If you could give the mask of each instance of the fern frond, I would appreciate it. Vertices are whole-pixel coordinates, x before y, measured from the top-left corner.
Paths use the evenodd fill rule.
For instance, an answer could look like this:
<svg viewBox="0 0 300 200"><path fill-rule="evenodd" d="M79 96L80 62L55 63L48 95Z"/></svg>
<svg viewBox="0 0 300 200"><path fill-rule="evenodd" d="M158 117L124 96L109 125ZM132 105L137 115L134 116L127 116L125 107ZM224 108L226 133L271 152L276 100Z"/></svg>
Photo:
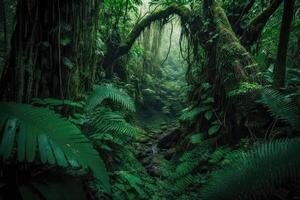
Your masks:
<svg viewBox="0 0 300 200"><path fill-rule="evenodd" d="M100 107L93 113L88 117L90 118L89 123L91 124L95 127L96 131L96 133L110 133L114 135L124 136L132 138L136 138L140 133L140 130L137 128L128 123L127 122L124 118L124 116L120 113L111 111L110 109L102 107Z"/></svg>
<svg viewBox="0 0 300 200"><path fill-rule="evenodd" d="M91 112L96 106L101 104L105 99L111 99L114 103L118 103L119 104L124 108L132 112L135 112L135 105L132 99L126 92L121 89L119 89L115 88L112 84L104 84L100 85L96 85L94 90L92 94L87 98L87 105L86 109Z"/></svg>
<svg viewBox="0 0 300 200"><path fill-rule="evenodd" d="M261 102L267 107L270 112L274 117L282 120L294 127L300 127L300 110L298 106L292 102L291 98L282 94L278 91L273 89L264 89L262 92L261 98Z"/></svg>
<svg viewBox="0 0 300 200"><path fill-rule="evenodd" d="M202 189L202 199L207 200L224 200L247 199L258 199L258 197L270 195L277 187L289 181L300 177L300 138L294 139L287 139L268 142L253 149L246 153L239 153L236 159L230 162L232 164L225 168L213 172L210 182Z"/></svg>
<svg viewBox="0 0 300 200"><path fill-rule="evenodd" d="M185 176L190 173L197 167L199 163L198 160L191 160L183 162L178 165L177 166L175 172L171 177L175 179L180 177Z"/></svg>
<svg viewBox="0 0 300 200"><path fill-rule="evenodd" d="M134 175L127 171L118 171L117 174L123 179L137 192L141 198L145 198L147 196L142 187L143 185L143 183L140 177Z"/></svg>
<svg viewBox="0 0 300 200"><path fill-rule="evenodd" d="M36 152L39 152L40 161L45 164L55 164L64 167L70 166L75 167L90 168L94 174L94 176L100 180L105 190L110 191L109 181L105 166L98 153L93 147L90 142L75 125L61 118L52 111L45 108L37 108L30 105L4 102L0 102L0 130L4 130L0 134L2 136L0 148L0 156L5 160L9 159L13 154L15 148L12 148L16 145L18 162L34 162L38 157Z"/></svg>
<svg viewBox="0 0 300 200"><path fill-rule="evenodd" d="M187 188L191 185L194 184L195 180L195 176L189 174L189 175L184 176L176 180L175 187L175 191L177 192L181 192Z"/></svg>

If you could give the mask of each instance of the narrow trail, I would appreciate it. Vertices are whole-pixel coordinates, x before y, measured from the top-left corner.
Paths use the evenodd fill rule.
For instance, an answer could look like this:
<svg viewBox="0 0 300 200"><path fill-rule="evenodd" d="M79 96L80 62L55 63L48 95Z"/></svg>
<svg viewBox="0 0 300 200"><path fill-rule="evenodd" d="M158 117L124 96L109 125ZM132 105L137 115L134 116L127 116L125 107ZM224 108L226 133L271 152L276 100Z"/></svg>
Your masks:
<svg viewBox="0 0 300 200"><path fill-rule="evenodd" d="M137 141L136 146L136 156L137 158L151 176L162 176L161 171L159 166L161 158L170 159L175 151L175 149L171 146L173 138L172 137L176 136L175 130L177 129L179 125L177 121L173 120L174 121L162 122L159 129L154 129L151 125L142 127L145 132L145 136Z"/></svg>

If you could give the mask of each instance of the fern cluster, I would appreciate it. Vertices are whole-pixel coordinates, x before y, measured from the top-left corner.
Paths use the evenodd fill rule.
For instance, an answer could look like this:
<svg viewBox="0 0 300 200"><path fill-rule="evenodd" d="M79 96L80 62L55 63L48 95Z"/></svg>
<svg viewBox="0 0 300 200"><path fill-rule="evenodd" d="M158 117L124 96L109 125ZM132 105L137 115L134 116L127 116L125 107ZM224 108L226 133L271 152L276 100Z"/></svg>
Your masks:
<svg viewBox="0 0 300 200"><path fill-rule="evenodd" d="M115 88L112 84L103 84L96 87L93 93L87 98L88 121L87 123L93 128L89 132L89 134L93 140L97 140L101 139L103 135L111 135L111 142L122 145L126 142L131 140L139 135L140 130L126 121L124 112L120 111L116 111L111 108L114 106L106 106L102 104L103 100L110 99L113 105L117 104L121 105L121 107L130 111L135 111L134 103L130 96L127 93L120 89Z"/></svg>
<svg viewBox="0 0 300 200"><path fill-rule="evenodd" d="M122 144L122 141L126 141L126 139L130 139L135 138L139 135L140 131L140 130L127 122L122 114L122 113L112 111L111 109L103 107L99 107L101 108L97 108L95 112L91 113L89 116L89 123L93 125L94 129L95 132L93 133L91 137L95 137L100 134L111 134L116 142L120 141Z"/></svg>
<svg viewBox="0 0 300 200"><path fill-rule="evenodd" d="M261 102L267 107L270 112L275 118L280 119L286 122L292 126L295 127L300 127L300 110L298 106L293 101L290 95L285 95L278 91L273 89L265 89L263 90L262 91L261 98Z"/></svg>
<svg viewBox="0 0 300 200"><path fill-rule="evenodd" d="M247 152L241 152L236 155L234 159L230 161L231 164L224 168L216 171L212 173L210 182L201 190L202 199L207 200L223 200L246 199L255 199L272 194L278 186L300 177L300 160L299 158L300 138L294 139L284 139L268 142L260 145Z"/></svg>
<svg viewBox="0 0 300 200"><path fill-rule="evenodd" d="M203 180L204 176L199 173L197 169L202 166L198 165L203 161L207 159L208 153L208 147L206 142L201 143L203 144L199 144L190 149L183 152L178 160L162 160L161 164L161 168L162 172L168 183L171 187L167 187L167 189L177 194L183 194L183 192L187 190L191 187L200 184Z"/></svg>

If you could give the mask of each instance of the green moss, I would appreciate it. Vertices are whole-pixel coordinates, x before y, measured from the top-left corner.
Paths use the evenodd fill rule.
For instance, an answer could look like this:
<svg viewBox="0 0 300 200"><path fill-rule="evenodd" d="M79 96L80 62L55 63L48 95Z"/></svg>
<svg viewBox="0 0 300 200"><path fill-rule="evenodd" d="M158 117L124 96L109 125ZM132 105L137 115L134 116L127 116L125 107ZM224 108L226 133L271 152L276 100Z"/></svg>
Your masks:
<svg viewBox="0 0 300 200"><path fill-rule="evenodd" d="M238 88L233 90L228 93L228 96L232 96L230 97L242 95L250 92L254 90L258 90L262 88L262 86L256 83L242 82L241 82Z"/></svg>

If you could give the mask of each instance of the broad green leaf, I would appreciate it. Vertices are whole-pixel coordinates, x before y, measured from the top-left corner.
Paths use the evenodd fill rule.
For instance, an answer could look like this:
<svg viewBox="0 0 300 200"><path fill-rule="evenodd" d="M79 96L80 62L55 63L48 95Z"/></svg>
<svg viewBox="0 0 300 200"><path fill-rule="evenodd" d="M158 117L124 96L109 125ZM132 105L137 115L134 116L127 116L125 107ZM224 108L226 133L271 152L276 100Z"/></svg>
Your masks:
<svg viewBox="0 0 300 200"><path fill-rule="evenodd" d="M63 37L60 42L62 46L66 46L70 44L71 42L71 38L67 37Z"/></svg>
<svg viewBox="0 0 300 200"><path fill-rule="evenodd" d="M210 120L212 118L213 114L213 112L211 111L207 111L204 115L204 117L208 120Z"/></svg>
<svg viewBox="0 0 300 200"><path fill-rule="evenodd" d="M211 136L218 132L220 130L221 126L219 125L214 125L210 127L208 131L208 135Z"/></svg>
<svg viewBox="0 0 300 200"><path fill-rule="evenodd" d="M202 102L205 104L214 103L214 98L213 97L209 97Z"/></svg>

